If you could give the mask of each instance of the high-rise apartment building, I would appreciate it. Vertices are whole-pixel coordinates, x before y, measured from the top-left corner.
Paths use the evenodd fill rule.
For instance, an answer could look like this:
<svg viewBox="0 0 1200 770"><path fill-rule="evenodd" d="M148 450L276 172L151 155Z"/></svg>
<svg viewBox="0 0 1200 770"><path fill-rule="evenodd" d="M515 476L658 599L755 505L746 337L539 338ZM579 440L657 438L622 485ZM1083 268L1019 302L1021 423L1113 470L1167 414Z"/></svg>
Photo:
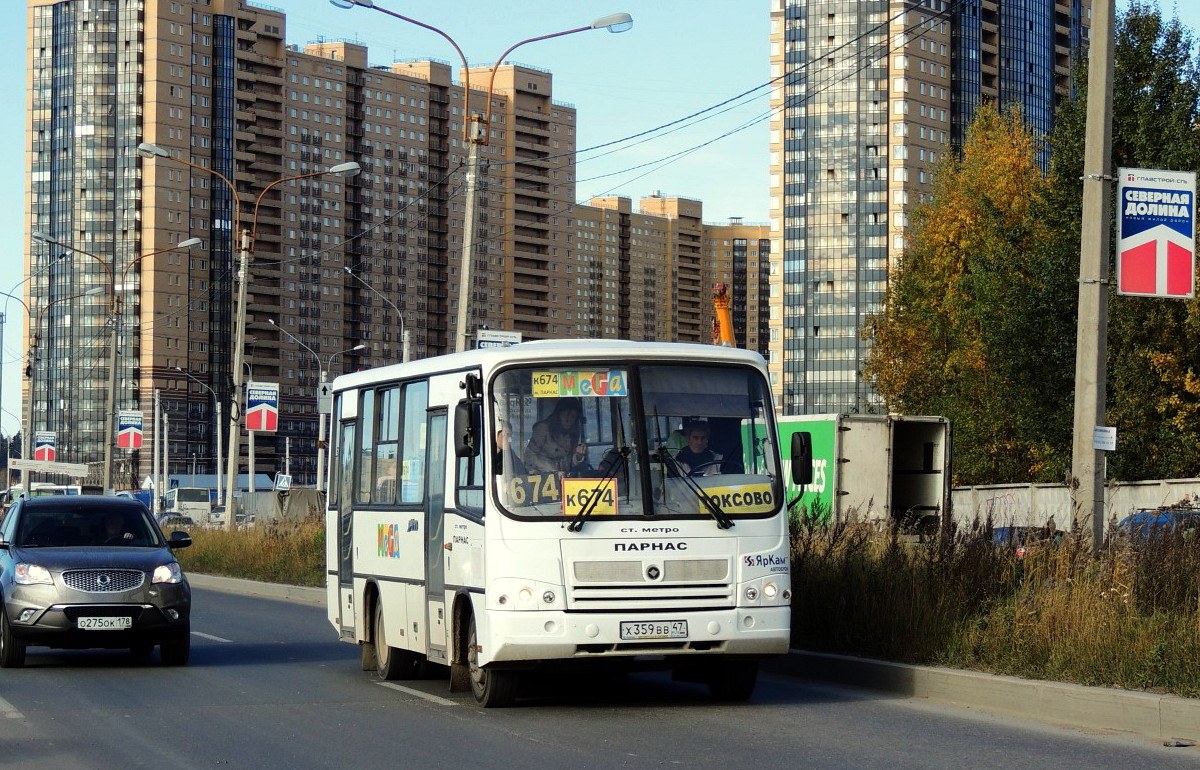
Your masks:
<svg viewBox="0 0 1200 770"><path fill-rule="evenodd" d="M1055 104L1070 93L1072 64L1086 42L1090 4L1087 0L875 0L869 2L774 0L771 15L772 76L778 78L772 97L772 233L777 263L771 272L773 325L783 333L770 344L772 378L779 404L786 413L869 411L883 406L860 372L868 342L861 336L865 319L882 308L890 269L902 254L909 209L929 196L933 169L941 155L961 145L967 127L982 100L1020 108L1033 130L1049 134Z"/></svg>
<svg viewBox="0 0 1200 770"><path fill-rule="evenodd" d="M149 473L155 403L168 418L166 456L171 472L215 471L217 400L229 417L240 230L250 231L244 380L280 383L279 431L256 436L256 471L290 472L300 484L315 480L318 383L343 371L401 361L406 339L413 358L453 351L465 211L465 113L490 113L478 187L471 324L522 332L525 339L590 336L708 341L709 308L698 200L645 198L640 215L619 204L595 210L575 205L575 109L553 100L551 73L514 64L499 67L487 105L490 68L454 73L447 64L425 61L370 65L366 48L349 42L287 45L284 12L238 0L30 0L27 227L52 241L30 243L26 258L30 314L32 430L56 432L60 460L100 466L106 434L108 379L115 372L114 407L144 413L146 442L140 451L116 450L114 486L131 486ZM315 174L352 161L362 170L352 177ZM146 142L169 155L143 158L135 150ZM116 367L109 368L112 329L118 331ZM203 241L194 250L169 250L190 237ZM580 236L604 231L603 241Z"/></svg>
<svg viewBox="0 0 1200 770"><path fill-rule="evenodd" d="M771 257L770 225L745 223L736 217L723 224L705 224L706 273L711 277L711 284L722 283L726 285L737 346L756 351L766 358L770 353L771 326L769 322L769 276Z"/></svg>

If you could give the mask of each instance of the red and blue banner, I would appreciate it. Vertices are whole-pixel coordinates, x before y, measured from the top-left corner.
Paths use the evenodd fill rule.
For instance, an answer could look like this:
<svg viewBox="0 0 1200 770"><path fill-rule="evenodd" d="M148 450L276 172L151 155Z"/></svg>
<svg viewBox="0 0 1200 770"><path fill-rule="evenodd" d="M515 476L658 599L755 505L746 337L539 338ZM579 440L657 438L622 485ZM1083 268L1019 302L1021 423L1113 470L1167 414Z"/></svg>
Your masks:
<svg viewBox="0 0 1200 770"><path fill-rule="evenodd" d="M1118 294L1188 299L1195 296L1195 211L1196 173L1124 168L1119 170L1118 203L1117 285Z"/></svg>
<svg viewBox="0 0 1200 770"><path fill-rule="evenodd" d="M245 419L247 431L272 432L277 431L278 423L279 401L279 383L248 383L247 391Z"/></svg>
<svg viewBox="0 0 1200 770"><path fill-rule="evenodd" d="M33 460L55 461L56 457L56 432L35 431Z"/></svg>
<svg viewBox="0 0 1200 770"><path fill-rule="evenodd" d="M143 437L143 415L141 411L135 410L122 410L118 412L117 447L128 449L138 449L142 447Z"/></svg>

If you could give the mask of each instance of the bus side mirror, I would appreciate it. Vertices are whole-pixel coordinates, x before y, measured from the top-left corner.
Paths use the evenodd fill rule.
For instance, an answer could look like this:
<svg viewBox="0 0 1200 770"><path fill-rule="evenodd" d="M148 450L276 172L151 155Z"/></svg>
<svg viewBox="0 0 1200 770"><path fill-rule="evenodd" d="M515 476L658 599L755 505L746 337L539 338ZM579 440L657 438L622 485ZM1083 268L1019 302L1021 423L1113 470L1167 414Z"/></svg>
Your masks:
<svg viewBox="0 0 1200 770"><path fill-rule="evenodd" d="M477 457L480 451L481 417L478 403L470 399L461 399L455 407L454 420L455 453L457 457Z"/></svg>
<svg viewBox="0 0 1200 770"><path fill-rule="evenodd" d="M812 467L812 449L811 434L806 431L792 434L791 441L791 477L794 485L799 486L810 484L813 476Z"/></svg>

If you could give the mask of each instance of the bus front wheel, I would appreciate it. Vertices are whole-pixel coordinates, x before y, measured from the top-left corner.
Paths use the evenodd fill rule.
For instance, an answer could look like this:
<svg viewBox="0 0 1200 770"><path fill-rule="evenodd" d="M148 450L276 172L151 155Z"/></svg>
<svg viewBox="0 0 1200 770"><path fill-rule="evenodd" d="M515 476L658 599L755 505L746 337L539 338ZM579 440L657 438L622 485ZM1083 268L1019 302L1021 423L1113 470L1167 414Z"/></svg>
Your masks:
<svg viewBox="0 0 1200 770"><path fill-rule="evenodd" d="M516 672L505 670L488 670L479 665L477 630L476 620L472 614L469 622L467 655L468 671L472 692L477 702L485 708L505 707L513 703L516 687Z"/></svg>

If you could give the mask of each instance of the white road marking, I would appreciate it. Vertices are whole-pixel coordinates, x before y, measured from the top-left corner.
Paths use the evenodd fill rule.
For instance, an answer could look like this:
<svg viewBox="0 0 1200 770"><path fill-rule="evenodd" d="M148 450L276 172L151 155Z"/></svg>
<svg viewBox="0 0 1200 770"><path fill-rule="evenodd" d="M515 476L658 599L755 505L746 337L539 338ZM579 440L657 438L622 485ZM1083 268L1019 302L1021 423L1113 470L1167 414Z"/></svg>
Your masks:
<svg viewBox="0 0 1200 770"><path fill-rule="evenodd" d="M191 635L213 641L227 643L231 643L232 640L196 631L191 631Z"/></svg>
<svg viewBox="0 0 1200 770"><path fill-rule="evenodd" d="M454 701L414 689L406 687L390 682L378 682L379 685L424 699L440 705L449 706L457 706L458 704Z"/></svg>
<svg viewBox="0 0 1200 770"><path fill-rule="evenodd" d="M4 699L0 697L0 716L10 719L24 719L24 715L10 703Z"/></svg>

